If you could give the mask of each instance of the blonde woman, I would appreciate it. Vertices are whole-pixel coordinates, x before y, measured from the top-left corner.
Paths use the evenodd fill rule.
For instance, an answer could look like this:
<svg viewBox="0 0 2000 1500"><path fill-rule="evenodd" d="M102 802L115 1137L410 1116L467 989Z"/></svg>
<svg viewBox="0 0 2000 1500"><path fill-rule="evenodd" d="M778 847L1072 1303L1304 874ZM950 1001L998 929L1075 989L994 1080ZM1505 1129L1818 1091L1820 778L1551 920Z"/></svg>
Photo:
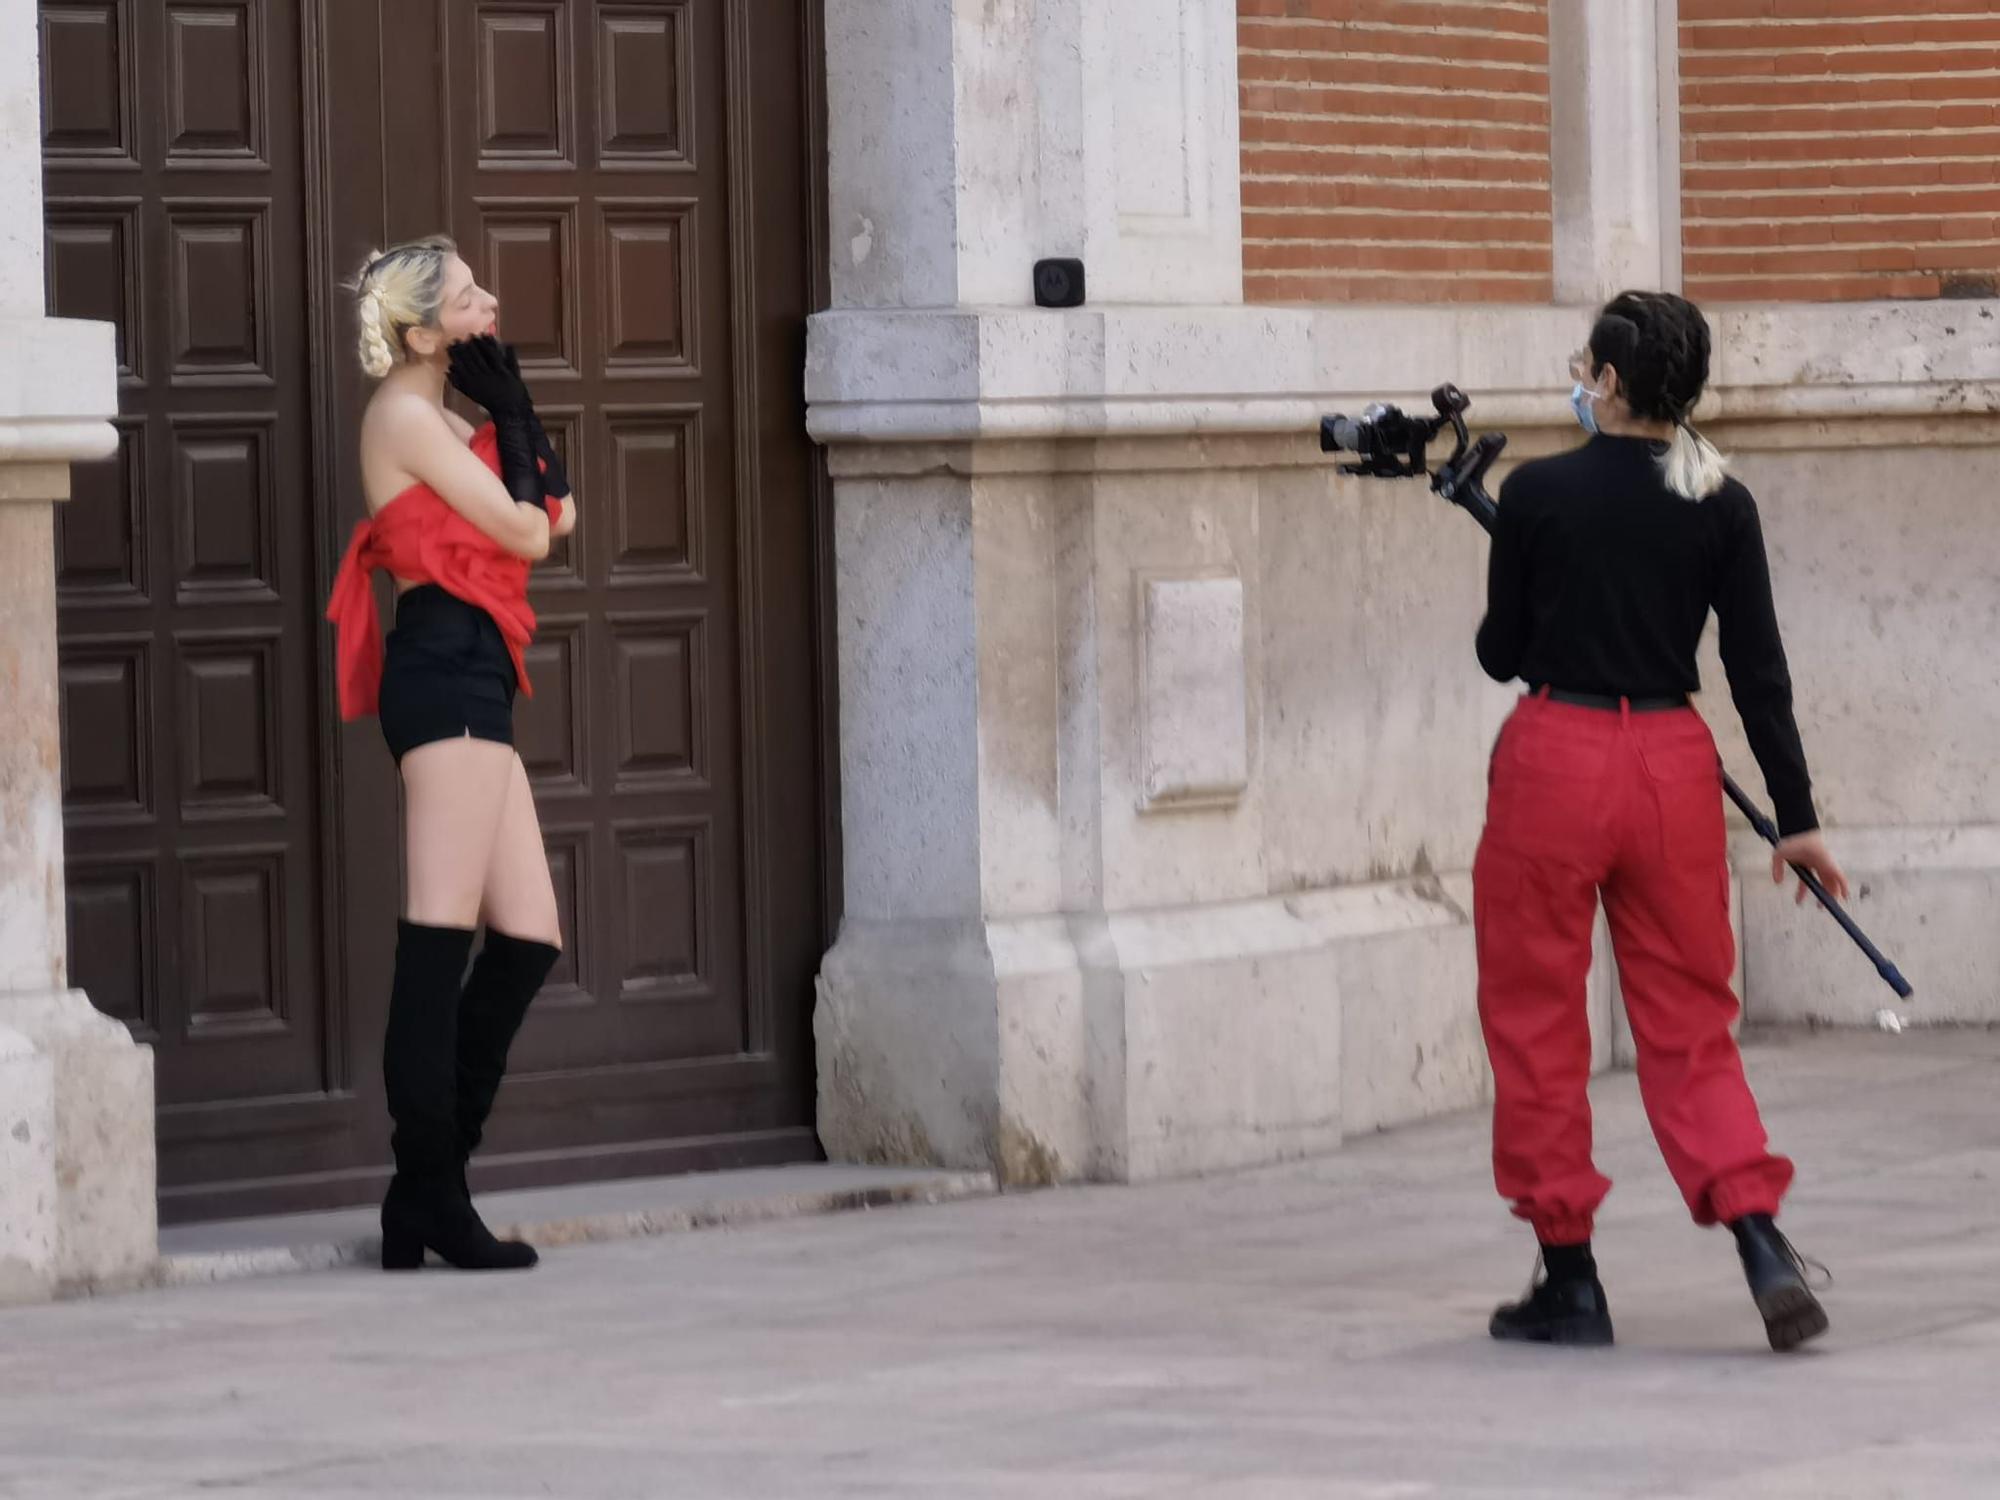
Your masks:
<svg viewBox="0 0 2000 1500"><path fill-rule="evenodd" d="M494 1238L472 1206L465 1172L499 1088L512 1040L561 949L557 909L534 802L511 732L514 694L530 691L522 659L536 623L526 597L529 567L576 526L576 507L510 348L498 342L498 304L447 240L435 237L371 256L356 282L362 368L379 383L363 418L360 445L367 511L338 574L328 615L338 628L339 684L344 719L377 713L404 787L406 883L383 1060L396 1171L381 1209L384 1269L418 1270L428 1249L459 1269L519 1269L537 1263L532 1246ZM370 578L381 569L395 580L395 626L383 650ZM443 404L447 383L486 409L491 422L477 431ZM481 922L487 934L469 976L466 967Z"/></svg>

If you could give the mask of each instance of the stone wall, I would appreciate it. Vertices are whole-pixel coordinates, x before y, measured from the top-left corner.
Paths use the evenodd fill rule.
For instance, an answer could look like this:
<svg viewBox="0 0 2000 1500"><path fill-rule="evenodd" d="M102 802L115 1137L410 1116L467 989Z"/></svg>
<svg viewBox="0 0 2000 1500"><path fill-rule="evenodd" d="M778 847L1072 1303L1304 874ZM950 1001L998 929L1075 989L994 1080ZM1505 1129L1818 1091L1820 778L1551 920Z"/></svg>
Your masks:
<svg viewBox="0 0 2000 1500"><path fill-rule="evenodd" d="M1412 404L1447 377L1475 395L1475 426L1508 431L1514 458L1575 442L1562 373L1588 309L1101 309L1084 321L1031 312L822 319L808 376L819 431L832 437L840 531L847 926L825 969L820 1014L824 1136L837 1155L997 1163L1012 1181L1197 1171L1324 1150L1349 1134L1480 1101L1487 1085L1475 1018L1467 872L1481 821L1485 757L1512 695L1481 677L1469 647L1483 601L1483 536L1421 486L1339 478L1310 439L1315 416L1381 395ZM2000 369L1981 307L1717 310L1717 380L1702 415L1761 497L1811 756L1831 837L1861 889L1855 912L1924 989L1916 1020L2000 1020L1991 929L2000 787L1989 756L2000 563L1964 542L1987 525L1977 476L1995 439ZM1753 1019L1864 1020L1890 997L1825 916L1770 892L1762 847L1745 833L1738 846L1744 982ZM1739 782L1763 795L1713 658L1705 703ZM1603 1063L1629 1054L1603 961L1592 996Z"/></svg>

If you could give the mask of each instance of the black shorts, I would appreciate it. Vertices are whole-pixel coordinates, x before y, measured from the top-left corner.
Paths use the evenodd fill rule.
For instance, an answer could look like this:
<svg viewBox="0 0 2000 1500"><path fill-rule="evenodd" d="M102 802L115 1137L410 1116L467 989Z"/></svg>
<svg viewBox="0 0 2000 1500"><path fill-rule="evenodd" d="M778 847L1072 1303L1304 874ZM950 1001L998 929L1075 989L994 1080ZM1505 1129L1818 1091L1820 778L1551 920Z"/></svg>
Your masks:
<svg viewBox="0 0 2000 1500"><path fill-rule="evenodd" d="M434 741L466 737L513 745L512 711L517 687L516 668L497 624L486 610L461 600L434 584L421 584L402 594L396 603L395 624L387 639L379 700L379 717L385 740L397 763L411 750Z"/></svg>

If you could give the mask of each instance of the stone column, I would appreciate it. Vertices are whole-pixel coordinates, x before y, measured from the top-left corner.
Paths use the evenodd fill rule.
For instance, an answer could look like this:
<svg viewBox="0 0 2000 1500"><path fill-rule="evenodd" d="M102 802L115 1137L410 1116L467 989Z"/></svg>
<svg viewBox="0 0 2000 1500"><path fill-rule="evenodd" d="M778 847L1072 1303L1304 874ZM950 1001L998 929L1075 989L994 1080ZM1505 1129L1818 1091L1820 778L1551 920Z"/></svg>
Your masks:
<svg viewBox="0 0 2000 1500"><path fill-rule="evenodd" d="M106 456L115 449L116 361L111 327L45 318L43 289L36 6L29 0L0 0L0 197L11 209L0 239L0 700L7 708L0 720L0 1301L33 1299L63 1290L118 1283L144 1274L156 1256L152 1054L67 984L54 553L55 507L69 495L69 463Z"/></svg>
<svg viewBox="0 0 2000 1500"><path fill-rule="evenodd" d="M1679 290L1680 271L1678 48L1678 0L1630 0L1614 5L1595 0L1550 0L1551 159L1554 203L1555 299L1569 305L1597 305L1627 287Z"/></svg>

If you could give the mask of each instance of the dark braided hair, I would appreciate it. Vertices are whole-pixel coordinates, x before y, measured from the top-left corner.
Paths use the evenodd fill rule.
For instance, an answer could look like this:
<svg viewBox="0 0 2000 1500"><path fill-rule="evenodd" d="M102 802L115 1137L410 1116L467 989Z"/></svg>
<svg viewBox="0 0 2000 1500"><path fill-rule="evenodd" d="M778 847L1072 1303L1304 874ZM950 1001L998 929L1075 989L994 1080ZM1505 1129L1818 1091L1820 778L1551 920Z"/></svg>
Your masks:
<svg viewBox="0 0 2000 1500"><path fill-rule="evenodd" d="M1702 499L1722 485L1724 460L1711 444L1691 427L1689 418L1706 385L1710 371L1711 339L1709 324L1699 308L1681 296L1662 292L1624 291L1603 306L1588 338L1595 376L1608 363L1618 372L1621 393L1634 418L1672 423L1678 429L1663 464L1669 486L1686 499Z"/></svg>
<svg viewBox="0 0 2000 1500"><path fill-rule="evenodd" d="M1606 362L1618 370L1623 394L1635 418L1682 423L1701 395L1709 374L1711 342L1708 322L1696 305L1674 294L1625 291L1603 306L1588 341L1598 372Z"/></svg>

